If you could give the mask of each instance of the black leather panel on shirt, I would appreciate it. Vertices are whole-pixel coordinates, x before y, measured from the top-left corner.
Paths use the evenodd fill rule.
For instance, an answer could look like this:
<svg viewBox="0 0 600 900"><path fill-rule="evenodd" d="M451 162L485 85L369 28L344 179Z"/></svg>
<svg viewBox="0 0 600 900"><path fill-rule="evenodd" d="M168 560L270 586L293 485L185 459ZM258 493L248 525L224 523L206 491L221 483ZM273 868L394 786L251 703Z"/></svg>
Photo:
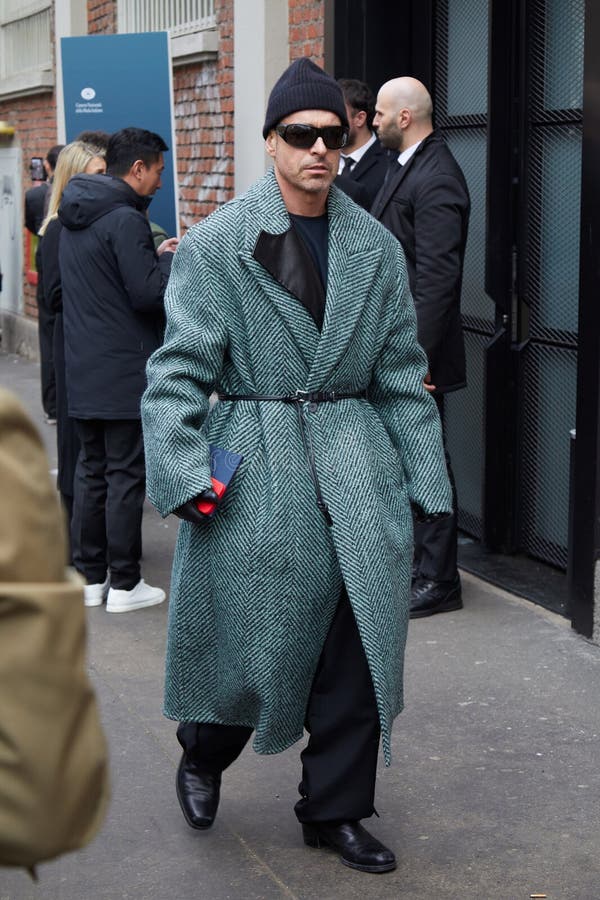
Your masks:
<svg viewBox="0 0 600 900"><path fill-rule="evenodd" d="M310 253L294 229L290 229L282 234L273 234L263 231L259 235L252 255L275 279L279 283L297 298L307 310L320 331L323 323L325 307L325 291Z"/></svg>

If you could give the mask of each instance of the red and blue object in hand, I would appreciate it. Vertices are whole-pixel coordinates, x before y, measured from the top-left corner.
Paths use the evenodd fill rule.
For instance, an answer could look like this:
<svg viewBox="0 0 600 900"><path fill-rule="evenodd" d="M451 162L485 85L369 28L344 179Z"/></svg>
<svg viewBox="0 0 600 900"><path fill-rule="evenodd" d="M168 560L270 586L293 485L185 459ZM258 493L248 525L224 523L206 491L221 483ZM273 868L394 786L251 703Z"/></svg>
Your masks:
<svg viewBox="0 0 600 900"><path fill-rule="evenodd" d="M232 478L243 459L241 455L210 444L210 461L212 486L215 493L220 500L224 494ZM216 503L203 498L197 498L196 503L197 510L208 517L213 517L218 507Z"/></svg>
<svg viewBox="0 0 600 900"><path fill-rule="evenodd" d="M210 445L210 460L212 487L204 491L198 496L188 501L173 511L174 515L193 524L202 526L207 520L213 516L217 510L219 502L232 478L243 459L241 455Z"/></svg>

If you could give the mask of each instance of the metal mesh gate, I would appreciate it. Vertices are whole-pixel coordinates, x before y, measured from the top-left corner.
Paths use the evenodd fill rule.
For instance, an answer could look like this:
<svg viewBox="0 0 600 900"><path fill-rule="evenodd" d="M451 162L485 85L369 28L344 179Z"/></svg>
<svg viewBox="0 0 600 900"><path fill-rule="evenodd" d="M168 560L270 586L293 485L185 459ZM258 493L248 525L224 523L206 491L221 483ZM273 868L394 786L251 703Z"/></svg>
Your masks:
<svg viewBox="0 0 600 900"><path fill-rule="evenodd" d="M523 16L515 18L513 39L519 43L526 63L518 88L520 109L520 211L516 225L514 255L517 275L512 342L520 365L512 415L518 425L517 470L514 503L517 513L517 545L528 554L559 567L566 567L569 495L569 433L575 424L579 266L583 59L585 0L516 0ZM497 415L494 409L484 409L485 348L496 329L496 309L484 291L485 280L487 120L489 5L475 0L438 0L435 5L435 84L434 107L436 119L465 174L472 202L462 302L468 366L468 389L447 397L447 438L457 482L460 527L475 537L482 537L486 417Z"/></svg>
<svg viewBox="0 0 600 900"><path fill-rule="evenodd" d="M584 16L585 0L536 0L530 5L528 31L531 36L527 122L525 151L526 199L521 257L523 261L522 297L523 337L528 338L522 387L520 460L521 546L532 555L557 566L566 567L569 471L569 431L575 426L580 210Z"/></svg>
<svg viewBox="0 0 600 900"><path fill-rule="evenodd" d="M459 505L459 528L478 538L482 537L482 506L484 442L483 377L483 353L485 345L494 332L494 307L484 290L486 221L487 85L488 5L477 0L442 0L436 5L435 76L434 109L436 127L441 130L467 181L471 200L471 211L463 277L462 308L467 360L467 388L445 398L446 439L456 481Z"/></svg>

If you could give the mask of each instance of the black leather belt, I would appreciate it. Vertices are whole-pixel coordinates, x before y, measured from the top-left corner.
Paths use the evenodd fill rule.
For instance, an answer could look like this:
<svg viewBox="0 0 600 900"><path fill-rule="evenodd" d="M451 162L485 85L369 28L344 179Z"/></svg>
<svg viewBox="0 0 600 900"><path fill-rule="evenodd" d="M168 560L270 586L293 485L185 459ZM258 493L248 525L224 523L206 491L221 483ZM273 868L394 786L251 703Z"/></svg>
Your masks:
<svg viewBox="0 0 600 900"><path fill-rule="evenodd" d="M299 390L292 394L284 395L240 394L217 393L220 400L230 400L234 401L238 400L295 403L299 404L308 403L336 402L343 399L348 399L365 398L366 392L343 393L334 391L314 391L312 392Z"/></svg>
<svg viewBox="0 0 600 900"><path fill-rule="evenodd" d="M333 522L327 506L323 498L317 472L311 433L303 414L303 408L315 404L340 401L346 399L362 399L366 398L366 392L343 393L334 391L303 391L299 390L292 394L284 395L238 394L218 393L219 400L226 401L243 401L276 402L295 404L297 411L301 435L311 477L315 488L317 504L323 515L328 526L332 526Z"/></svg>

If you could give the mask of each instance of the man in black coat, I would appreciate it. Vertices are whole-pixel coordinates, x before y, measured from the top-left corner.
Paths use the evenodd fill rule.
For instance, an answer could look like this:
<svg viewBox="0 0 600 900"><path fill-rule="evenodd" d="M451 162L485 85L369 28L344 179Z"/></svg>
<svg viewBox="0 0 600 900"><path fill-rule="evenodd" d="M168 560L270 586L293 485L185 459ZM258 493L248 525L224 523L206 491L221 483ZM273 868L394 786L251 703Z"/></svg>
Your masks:
<svg viewBox="0 0 600 900"><path fill-rule="evenodd" d="M150 198L161 185L163 154L168 148L160 136L142 129L128 128L111 135L106 154L108 176L77 174L67 183L58 213L63 229L60 240L59 259L62 287L66 380L69 415L76 420L81 449L75 473L72 525L73 563L86 579L85 602L88 606L101 605L107 597L107 612L123 612L157 604L165 599L164 591L146 584L140 575L142 509L145 495L145 466L139 401L146 385L145 369L148 358L162 341L164 322L163 299L177 238L164 241L156 252L146 212Z"/></svg>
<svg viewBox="0 0 600 900"><path fill-rule="evenodd" d="M344 98L349 126L349 135L348 142L340 155L340 160L337 184L355 199L351 190L347 187L348 181L358 184L368 198L368 210L384 181L388 164L388 157L372 129L375 112L375 97L369 86L364 82L354 79L338 79Z"/></svg>
<svg viewBox="0 0 600 900"><path fill-rule="evenodd" d="M370 212L396 235L405 250L410 285L416 308L419 341L427 354L429 368L425 387L432 392L443 420L443 394L465 387L466 381L465 352L460 310L461 286L470 207L468 189L462 172L441 135L432 130L432 99L423 84L414 78L402 77L386 82L378 93L374 123L382 144L397 155L397 171L390 170ZM454 489L454 514L434 523L415 525L415 554L411 600L411 618L462 608L461 588L457 565L457 509ZM449 475L454 487L450 461L447 455Z"/></svg>

